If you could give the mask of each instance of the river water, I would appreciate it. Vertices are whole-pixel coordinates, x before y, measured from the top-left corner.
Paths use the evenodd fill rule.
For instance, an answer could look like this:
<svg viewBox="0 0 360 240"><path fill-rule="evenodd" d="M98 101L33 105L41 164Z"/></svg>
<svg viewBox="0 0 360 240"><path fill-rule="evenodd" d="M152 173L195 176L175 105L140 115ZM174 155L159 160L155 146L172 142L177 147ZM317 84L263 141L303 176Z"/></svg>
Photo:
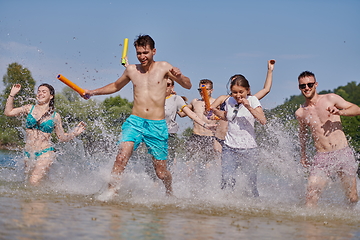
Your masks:
<svg viewBox="0 0 360 240"><path fill-rule="evenodd" d="M306 173L298 162L298 148L290 131L286 136L283 130L273 126L267 129L267 137L260 138L261 161L258 174L258 186L260 197L255 199L247 195L239 174L234 192L220 190L220 170L215 164L207 167L205 176L199 177L189 171L185 161L179 155L176 164L172 167L174 197L166 197L163 184L158 181L153 181L145 171L144 161L150 157L142 151L135 153L122 177L120 192L111 201L103 202L95 200L108 181L115 154L111 151L89 155L85 151L80 140L56 145L57 159L52 166L47 177L39 187L31 187L25 182L24 172L23 153L19 151L0 151L0 239L189 239L360 239L360 205L348 208L338 181L333 179L324 193L316 209L305 209L304 204L306 181Z"/></svg>

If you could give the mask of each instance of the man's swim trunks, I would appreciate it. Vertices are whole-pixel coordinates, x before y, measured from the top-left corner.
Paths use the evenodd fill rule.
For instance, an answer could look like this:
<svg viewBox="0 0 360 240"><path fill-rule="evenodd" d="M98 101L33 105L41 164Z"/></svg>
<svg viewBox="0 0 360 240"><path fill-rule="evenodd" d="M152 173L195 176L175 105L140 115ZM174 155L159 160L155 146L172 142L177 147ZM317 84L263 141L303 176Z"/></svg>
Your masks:
<svg viewBox="0 0 360 240"><path fill-rule="evenodd" d="M134 150L136 150L140 143L143 142L145 143L148 149L148 153L154 156L155 159L160 160L167 160L168 150L168 130L165 119L163 120L151 120L142 118L134 115L130 115L127 119L122 126L122 136L120 142L127 142L129 141L134 142Z"/></svg>
<svg viewBox="0 0 360 240"><path fill-rule="evenodd" d="M338 173L343 173L351 176L355 176L358 168L356 160L354 155L350 147L345 147L345 148L337 150L330 152L317 152L314 158L313 164L311 166L310 171L310 175L315 175L324 174L327 176L332 176Z"/></svg>
<svg viewBox="0 0 360 240"><path fill-rule="evenodd" d="M197 161L200 161L205 163L214 160L215 158L216 153L214 149L214 137L212 136L206 136L198 135L193 133L190 137L187 142L187 150L186 157L187 155L187 160L194 159Z"/></svg>

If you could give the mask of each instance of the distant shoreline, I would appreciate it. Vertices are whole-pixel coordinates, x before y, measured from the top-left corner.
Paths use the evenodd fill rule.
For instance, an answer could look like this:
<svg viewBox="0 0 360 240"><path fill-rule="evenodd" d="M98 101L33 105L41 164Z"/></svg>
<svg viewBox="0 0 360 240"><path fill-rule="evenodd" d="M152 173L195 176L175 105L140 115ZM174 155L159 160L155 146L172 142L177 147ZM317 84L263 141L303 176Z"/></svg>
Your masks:
<svg viewBox="0 0 360 240"><path fill-rule="evenodd" d="M21 147L17 145L13 145L9 144L5 145L7 144L0 144L0 150L7 150L16 151L21 149Z"/></svg>

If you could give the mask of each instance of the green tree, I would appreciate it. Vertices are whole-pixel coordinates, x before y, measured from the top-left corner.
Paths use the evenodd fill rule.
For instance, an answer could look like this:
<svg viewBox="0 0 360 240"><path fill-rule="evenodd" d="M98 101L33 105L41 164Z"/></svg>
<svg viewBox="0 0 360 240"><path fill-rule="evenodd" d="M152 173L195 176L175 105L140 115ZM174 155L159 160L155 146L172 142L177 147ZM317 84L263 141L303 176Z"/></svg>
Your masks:
<svg viewBox="0 0 360 240"><path fill-rule="evenodd" d="M348 137L351 144L354 148L356 151L360 152L360 116L350 117L342 116L341 118L342 120L344 131ZM350 82L345 86L341 86L333 90L335 91L333 92L341 96L346 100L360 106L360 84L357 85L356 82Z"/></svg>
<svg viewBox="0 0 360 240"><path fill-rule="evenodd" d="M86 148L89 153L94 153L99 151L103 152L109 149L113 144L117 142L121 129L121 125L130 114L133 104L127 100L118 96L106 98L103 102L100 102L95 99L91 99L86 101L79 97L78 94L69 88L64 88L62 92L56 94L55 101L56 111L62 116L64 128L70 131L75 125L81 121L83 121L87 124L86 131L79 136L82 140ZM52 140L56 141L58 140L54 139Z"/></svg>
<svg viewBox="0 0 360 240"><path fill-rule="evenodd" d="M106 135L103 130L105 125L102 116L103 109L102 104L92 99L86 101L79 97L78 98L71 92L75 92L69 88L64 88L62 92L56 94L55 100L55 104L56 110L61 116L64 129L68 132L72 130L81 120L87 124L86 130L79 137L83 142L85 147L89 153L95 152L99 149L103 148L104 144L106 144ZM53 141L56 142L58 141L54 136Z"/></svg>
<svg viewBox="0 0 360 240"><path fill-rule="evenodd" d="M3 77L3 82L5 89L1 96L2 100L2 105L5 106L6 100L9 94L11 89L14 84L21 84L22 88L20 92L18 93L17 97L18 99L17 104L20 105L26 104L35 98L35 94L34 89L36 83L32 76L30 71L26 68L19 64L15 62L10 64L7 69L7 73Z"/></svg>
<svg viewBox="0 0 360 240"><path fill-rule="evenodd" d="M190 127L189 127L185 129L182 134L183 137L187 138L191 136L193 132L193 129Z"/></svg>
<svg viewBox="0 0 360 240"><path fill-rule="evenodd" d="M75 102L80 100L81 98L78 93L69 87L64 87L66 88L63 88L62 92L61 92L63 96L67 99L67 101L71 102Z"/></svg>
<svg viewBox="0 0 360 240"><path fill-rule="evenodd" d="M35 88L35 80L32 78L31 73L28 69L19 64L15 62L10 64L7 69L7 73L3 77L3 83L5 88L3 92L0 96L1 99L2 111L0 111L0 123L4 130L0 132L0 144L3 145L20 146L23 142L23 132L18 130L22 124L21 118L10 118L5 116L3 112L8 96L13 85L19 83L23 87L16 97L14 104L15 108L31 102L33 103L35 99L34 86Z"/></svg>
<svg viewBox="0 0 360 240"><path fill-rule="evenodd" d="M131 113L133 105L133 103L128 101L128 100L119 96L114 96L116 97L110 97L105 99L102 104L103 104L104 108L103 116L106 120L106 125L111 128L114 128L114 126L121 126L122 124Z"/></svg>
<svg viewBox="0 0 360 240"><path fill-rule="evenodd" d="M341 96L346 100L355 104L360 105L360 82L357 86L356 83L357 82L350 82L345 86L341 86L335 89L334 90L333 92Z"/></svg>

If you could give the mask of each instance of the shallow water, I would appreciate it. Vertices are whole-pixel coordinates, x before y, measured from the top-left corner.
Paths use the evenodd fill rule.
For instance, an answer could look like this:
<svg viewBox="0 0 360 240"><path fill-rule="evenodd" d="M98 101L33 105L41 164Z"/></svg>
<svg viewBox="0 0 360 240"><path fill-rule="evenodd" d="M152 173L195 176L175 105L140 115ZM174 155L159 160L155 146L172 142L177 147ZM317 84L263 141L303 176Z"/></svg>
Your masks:
<svg viewBox="0 0 360 240"><path fill-rule="evenodd" d="M12 217L8 219L8 224L5 224L7 231L3 232L2 236L29 237L33 237L48 236L52 234L59 238L64 237L77 237L86 236L90 238L100 238L108 239L120 237L126 239L130 238L147 239L160 239L164 238L179 239L186 237L207 239L218 238L221 236L236 237L239 229L249 229L249 219L251 218L198 213L190 211L179 211L175 206L168 205L164 207L155 206L151 207L146 207L141 205L123 204L101 204L93 202L78 203L84 201L84 199L64 198L50 198L33 200L23 199L12 199L1 198L2 202L10 203L6 208L12 210L8 212L2 210L2 214L11 214Z"/></svg>
<svg viewBox="0 0 360 240"><path fill-rule="evenodd" d="M321 211L315 214L306 213L298 214L256 209L247 209L243 211L235 206L230 207L224 206L204 206L200 204L191 204L184 207L183 200L164 200L154 204L135 204L119 201L115 201L107 203L102 203L85 196L67 195L51 193L27 193L25 197L12 194L0 197L1 203L0 213L2 217L0 221L0 229L1 239L151 239L285 239L360 239L359 221L333 216L323 216Z"/></svg>
<svg viewBox="0 0 360 240"><path fill-rule="evenodd" d="M293 135L273 126L266 131L268 136L260 141L261 159L258 174L258 186L260 198L247 197L246 187L242 183L243 176L239 172L235 192L224 191L220 189L220 169L217 165L208 166L203 177L193 174L189 171L185 160L178 156L176 163L172 168L174 197L166 197L164 185L159 181L153 181L144 169L144 160L151 158L141 149L134 154L121 180L121 187L118 193L111 201L103 202L95 200L108 181L115 155L111 151L90 155L86 153L80 140L57 145L57 159L52 166L47 177L39 187L31 187L25 182L22 152L0 151L0 239L180 239L360 239L360 204L352 208L348 207L345 200L338 181L332 181L322 196L317 209L310 210L303 207L305 194L306 174L297 159L297 144L293 142Z"/></svg>

